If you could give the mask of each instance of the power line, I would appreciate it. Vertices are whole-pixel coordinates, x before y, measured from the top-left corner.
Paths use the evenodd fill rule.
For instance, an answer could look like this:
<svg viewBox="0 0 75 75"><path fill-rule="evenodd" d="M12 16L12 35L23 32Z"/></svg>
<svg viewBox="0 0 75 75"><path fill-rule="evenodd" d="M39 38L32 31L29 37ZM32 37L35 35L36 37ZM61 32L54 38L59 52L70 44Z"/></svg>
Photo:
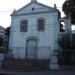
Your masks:
<svg viewBox="0 0 75 75"><path fill-rule="evenodd" d="M11 10L9 11L0 11L1 12L14 12ZM61 8L62 10L62 7L57 7L59 10ZM71 8L75 8L75 7L71 7Z"/></svg>
<svg viewBox="0 0 75 75"><path fill-rule="evenodd" d="M12 11L0 11L1 12L14 12Z"/></svg>
<svg viewBox="0 0 75 75"><path fill-rule="evenodd" d="M14 12L11 10L9 11L0 11L1 12ZM63 8L61 7L56 7L59 8Z"/></svg>

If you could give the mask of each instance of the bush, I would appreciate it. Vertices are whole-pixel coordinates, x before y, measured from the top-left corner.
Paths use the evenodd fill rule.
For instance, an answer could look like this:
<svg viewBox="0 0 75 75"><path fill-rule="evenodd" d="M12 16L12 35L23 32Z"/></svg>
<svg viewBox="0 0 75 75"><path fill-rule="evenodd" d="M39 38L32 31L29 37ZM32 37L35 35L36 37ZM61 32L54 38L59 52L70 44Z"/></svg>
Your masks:
<svg viewBox="0 0 75 75"><path fill-rule="evenodd" d="M0 53L7 53L8 52L7 48L6 48L2 46L0 48Z"/></svg>
<svg viewBox="0 0 75 75"><path fill-rule="evenodd" d="M1 36L0 39L0 48L3 44L3 40Z"/></svg>
<svg viewBox="0 0 75 75"><path fill-rule="evenodd" d="M69 35L67 34L65 35L60 39L58 41L59 44L62 49L63 50L58 53L59 55L58 60L59 58L58 62L59 60L59 64L63 64L66 65L64 64L68 65L72 64L72 52L73 54L72 46L72 42Z"/></svg>
<svg viewBox="0 0 75 75"><path fill-rule="evenodd" d="M69 35L67 34L63 36L62 37L62 38L58 40L59 46L63 49L71 49L72 48L71 45L71 40Z"/></svg>

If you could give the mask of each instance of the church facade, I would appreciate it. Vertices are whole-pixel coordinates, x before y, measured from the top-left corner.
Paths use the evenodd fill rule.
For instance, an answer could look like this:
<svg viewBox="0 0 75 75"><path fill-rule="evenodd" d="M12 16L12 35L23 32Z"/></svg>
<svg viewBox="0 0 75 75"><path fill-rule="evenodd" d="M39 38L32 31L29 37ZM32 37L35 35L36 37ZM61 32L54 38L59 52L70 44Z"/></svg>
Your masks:
<svg viewBox="0 0 75 75"><path fill-rule="evenodd" d="M58 41L60 30L60 25L59 20L60 22L60 16L59 12L56 8L56 6L53 8L45 5L38 2L36 1L38 0L31 0L31 2L26 5L22 8L16 11L14 9L14 11L11 15L11 30L10 35L9 48L12 52L12 54L13 54L15 58L28 59L49 59L50 61L50 67L56 68L58 66L57 63L57 57L55 56L54 55L55 50L58 50L59 48Z"/></svg>

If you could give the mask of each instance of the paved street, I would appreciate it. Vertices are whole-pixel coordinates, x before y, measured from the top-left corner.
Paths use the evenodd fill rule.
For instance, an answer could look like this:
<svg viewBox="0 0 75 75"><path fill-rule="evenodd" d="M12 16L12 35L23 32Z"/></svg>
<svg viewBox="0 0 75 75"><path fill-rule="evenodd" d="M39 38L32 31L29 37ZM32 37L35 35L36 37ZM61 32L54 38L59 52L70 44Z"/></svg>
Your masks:
<svg viewBox="0 0 75 75"><path fill-rule="evenodd" d="M16 72L8 71L4 71L0 70L0 75L2 75L2 74L5 75L72 75L70 74L75 75L75 71L47 71L35 72ZM3 73L4 73L5 74L3 74Z"/></svg>
<svg viewBox="0 0 75 75"><path fill-rule="evenodd" d="M33 72L27 73L15 74L18 75L72 75L70 74L75 75L75 71L48 71L46 72Z"/></svg>

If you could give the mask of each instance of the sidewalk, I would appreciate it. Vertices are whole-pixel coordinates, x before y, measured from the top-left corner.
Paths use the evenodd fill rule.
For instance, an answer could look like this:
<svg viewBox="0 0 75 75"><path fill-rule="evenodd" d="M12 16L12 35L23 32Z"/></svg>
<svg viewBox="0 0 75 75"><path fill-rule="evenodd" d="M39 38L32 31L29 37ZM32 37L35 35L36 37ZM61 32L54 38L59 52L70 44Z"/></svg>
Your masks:
<svg viewBox="0 0 75 75"><path fill-rule="evenodd" d="M75 75L75 71L44 71L32 72L22 72L16 71L18 72L14 71L6 71L1 69L0 71L0 75L2 74L15 75L72 75L70 74Z"/></svg>

